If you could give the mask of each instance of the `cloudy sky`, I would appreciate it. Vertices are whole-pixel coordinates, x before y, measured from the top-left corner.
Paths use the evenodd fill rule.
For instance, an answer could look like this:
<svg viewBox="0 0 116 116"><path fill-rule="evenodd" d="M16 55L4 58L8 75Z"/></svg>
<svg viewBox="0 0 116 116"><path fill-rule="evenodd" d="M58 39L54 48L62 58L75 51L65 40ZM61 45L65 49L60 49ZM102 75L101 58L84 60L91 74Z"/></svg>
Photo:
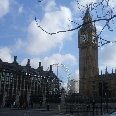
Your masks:
<svg viewBox="0 0 116 116"><path fill-rule="evenodd" d="M59 63L59 77L64 80L64 83L66 81L67 77L67 76L71 75L71 79L72 78L78 79L78 63L79 59L78 46L78 30L76 30L72 32L61 33L54 35L49 35L44 32L39 28L38 28L34 19L37 18L38 24L42 26L43 28L49 32L56 32L60 30L63 30L70 29L76 26L75 24L70 21L71 20L72 20L81 24L82 24L82 20L81 17L85 16L83 15L78 8L76 3L75 0L43 0L43 1L39 3L38 0L0 0L0 57L3 61L7 62L11 62L13 61L13 57L14 55L18 56L18 60L19 64L24 65L26 64L28 58L31 59L31 66L35 68L39 67L38 66L38 62L41 61L43 66L44 66L44 70L47 70L50 64L55 64ZM107 65L109 68L109 73L110 71L111 67L116 68L116 44L110 44L99 48L99 68L104 70ZM111 32L106 28L101 35L104 39L111 40L111 41L116 40L115 25L111 24L114 30L115 31ZM102 22L97 22L96 25L98 33L100 32L102 28L104 23ZM91 2L91 0L79 0L80 4L84 6L84 5ZM111 0L110 5L112 8L116 6L116 0ZM85 8L80 6L81 11L85 11ZM94 12L91 12L91 14L94 18ZM54 66L53 68L56 73L56 67ZM98 0L92 0L92 2L96 2Z"/></svg>

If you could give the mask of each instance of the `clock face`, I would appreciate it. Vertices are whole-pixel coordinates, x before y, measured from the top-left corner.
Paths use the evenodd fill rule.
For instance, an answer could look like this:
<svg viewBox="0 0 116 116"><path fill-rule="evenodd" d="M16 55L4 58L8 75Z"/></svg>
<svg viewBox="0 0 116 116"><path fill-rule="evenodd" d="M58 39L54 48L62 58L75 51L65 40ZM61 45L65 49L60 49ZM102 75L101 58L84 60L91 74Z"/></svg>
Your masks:
<svg viewBox="0 0 116 116"><path fill-rule="evenodd" d="M85 42L87 39L87 35L81 35L80 38L81 42Z"/></svg>
<svg viewBox="0 0 116 116"><path fill-rule="evenodd" d="M92 43L97 43L96 40L96 35L92 35Z"/></svg>

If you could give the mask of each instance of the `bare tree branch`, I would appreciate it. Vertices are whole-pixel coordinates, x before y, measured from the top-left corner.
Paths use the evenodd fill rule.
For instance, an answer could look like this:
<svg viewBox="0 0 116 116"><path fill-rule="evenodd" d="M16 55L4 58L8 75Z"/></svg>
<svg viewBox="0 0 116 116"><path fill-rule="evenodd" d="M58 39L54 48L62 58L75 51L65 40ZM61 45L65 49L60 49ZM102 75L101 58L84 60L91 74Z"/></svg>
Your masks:
<svg viewBox="0 0 116 116"><path fill-rule="evenodd" d="M41 29L41 30L47 34L52 35L58 34L60 33L71 32L77 30L83 26L85 26L89 24L90 23L94 23L102 21L106 23L105 24L100 32L97 36L98 39L99 37L100 41L99 43L102 45L100 46L102 46L109 43L115 43L116 41L111 42L111 41L106 40L100 37L101 34L105 28L108 28L109 31L113 31L113 29L111 29L110 22L111 22L111 20L114 25L114 20L116 17L116 13L115 15L113 11L114 9L115 8L111 8L109 4L109 1L111 0L99 0L96 2L91 2L91 3L84 6L80 4L79 0L75 0L77 4L77 7L80 11L82 15L85 12L81 9L85 8L83 9L87 9L88 6L90 10L95 13L96 18L90 22L85 23L85 22L82 24L80 24L72 20L68 19L70 22L74 24L74 27L70 29L63 30L59 30L55 32L49 32L46 30L40 25L39 24L37 21L36 16L35 19L37 27ZM98 12L97 9L101 9L102 12ZM39 0L42 1L44 0ZM99 45L98 47L100 47Z"/></svg>
<svg viewBox="0 0 116 116"><path fill-rule="evenodd" d="M38 0L39 3L43 1L44 0Z"/></svg>
<svg viewBox="0 0 116 116"><path fill-rule="evenodd" d="M76 30L80 28L81 27L93 22L96 23L94 22L104 21L108 22L114 18L116 17L116 15L111 16L113 17L107 18L101 18L94 20L91 22L84 23L74 28L66 30L62 30L55 32L49 32L45 30L44 31L44 27L43 29L40 25L39 26L37 20L35 20L38 27L43 31L48 34L52 35L57 34L63 32L67 32ZM35 19L36 19L36 18L35 17ZM73 22L73 21L72 20L72 22ZM107 23L107 25L108 25L108 24Z"/></svg>

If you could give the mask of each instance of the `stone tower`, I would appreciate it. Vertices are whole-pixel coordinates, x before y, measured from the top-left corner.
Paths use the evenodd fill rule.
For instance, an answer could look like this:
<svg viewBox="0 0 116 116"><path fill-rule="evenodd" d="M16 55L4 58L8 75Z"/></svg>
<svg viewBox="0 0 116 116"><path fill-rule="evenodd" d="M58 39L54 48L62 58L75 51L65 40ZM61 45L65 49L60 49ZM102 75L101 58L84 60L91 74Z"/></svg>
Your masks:
<svg viewBox="0 0 116 116"><path fill-rule="evenodd" d="M87 8L85 15L83 18L83 25L80 29L78 33L78 39L79 55L79 76L80 80L79 83L79 90L80 94L90 96L88 95L93 95L93 91L97 91L95 89L95 80L98 74L98 40L97 36L96 29L95 25L92 24L92 17L90 15L89 8Z"/></svg>

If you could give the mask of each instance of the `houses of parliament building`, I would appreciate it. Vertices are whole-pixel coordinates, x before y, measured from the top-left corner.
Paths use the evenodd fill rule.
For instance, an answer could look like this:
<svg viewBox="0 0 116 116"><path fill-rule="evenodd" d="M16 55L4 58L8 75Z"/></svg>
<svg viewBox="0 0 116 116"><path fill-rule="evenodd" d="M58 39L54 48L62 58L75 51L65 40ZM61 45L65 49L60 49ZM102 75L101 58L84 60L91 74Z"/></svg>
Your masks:
<svg viewBox="0 0 116 116"><path fill-rule="evenodd" d="M22 66L18 64L17 60L17 56L14 56L14 60L12 63L4 62L0 59L0 107L11 107L11 106L14 102L16 106L21 107L28 107L28 106L33 104L34 103L38 103L43 104L43 102L52 102L57 101L58 103L60 93L59 92L60 82L57 76L53 73L52 69L52 65L51 64L49 70L44 71L40 61L37 69L32 68L30 65L30 59L28 59L26 66Z"/></svg>
<svg viewBox="0 0 116 116"><path fill-rule="evenodd" d="M49 70L45 71L43 70L43 66L41 66L41 62L39 62L39 65L37 69L32 68L30 65L30 60L28 59L26 66L22 66L18 64L17 59L16 55L13 62L11 63L4 62L0 59L0 107L9 106L15 101L15 103L19 106L24 106L25 104L29 105L31 103L35 101L36 102L59 101L60 95L60 81L58 77L53 73L52 69L52 65L51 64ZM110 74L108 72L106 67L105 74L100 74L99 76L98 57L98 40L97 31L95 26L92 22L92 18L90 14L89 9L87 9L84 17L83 18L83 23L81 28L79 29L78 34L78 38L79 58L79 79L80 77L79 84L79 94L83 96L91 97L95 98L99 97L103 97L107 96L109 98L115 99L116 95L116 70Z"/></svg>
<svg viewBox="0 0 116 116"><path fill-rule="evenodd" d="M114 73L112 69L112 73L109 74L106 67L105 74L102 74L102 70L100 75L99 76L98 58L98 42L97 31L95 25L92 24L92 18L90 14L89 9L87 9L85 14L83 18L83 24L81 28L79 29L78 34L78 39L79 57L79 79L80 77L79 84L79 92L81 95L93 97L95 98L96 97L103 96L101 97L107 96L111 98L115 98L116 96L116 71L115 69Z"/></svg>

